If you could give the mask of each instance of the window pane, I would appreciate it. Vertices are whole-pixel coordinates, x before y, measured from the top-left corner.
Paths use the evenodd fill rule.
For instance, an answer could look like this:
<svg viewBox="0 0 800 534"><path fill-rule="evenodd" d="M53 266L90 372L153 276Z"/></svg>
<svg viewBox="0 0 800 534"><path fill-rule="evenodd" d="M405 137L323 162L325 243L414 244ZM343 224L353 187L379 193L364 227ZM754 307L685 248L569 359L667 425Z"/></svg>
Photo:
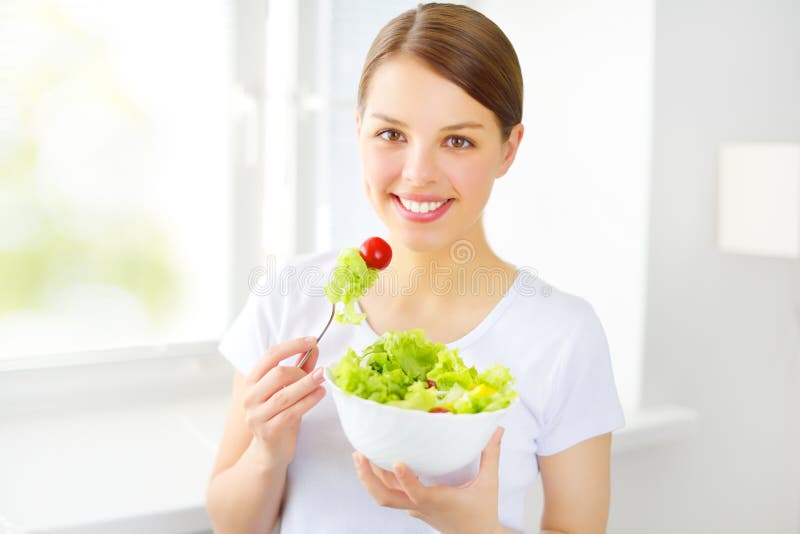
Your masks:
<svg viewBox="0 0 800 534"><path fill-rule="evenodd" d="M0 357L212 339L224 329L227 312L231 173L229 99L232 70L228 2L88 0L76 1L0 0L0 217Z"/></svg>

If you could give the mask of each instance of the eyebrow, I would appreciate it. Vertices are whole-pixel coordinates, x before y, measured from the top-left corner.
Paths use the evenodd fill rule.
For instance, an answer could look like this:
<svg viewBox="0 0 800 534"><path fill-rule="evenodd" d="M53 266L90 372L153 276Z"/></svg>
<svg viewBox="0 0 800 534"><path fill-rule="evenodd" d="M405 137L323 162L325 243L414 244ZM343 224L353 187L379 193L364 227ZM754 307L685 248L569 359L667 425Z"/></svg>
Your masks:
<svg viewBox="0 0 800 534"><path fill-rule="evenodd" d="M441 128L440 131L448 131L464 129L476 129L485 128L482 124L472 121L466 121ZM371 116L402 127L407 128L408 124L399 120L380 113L372 113Z"/></svg>

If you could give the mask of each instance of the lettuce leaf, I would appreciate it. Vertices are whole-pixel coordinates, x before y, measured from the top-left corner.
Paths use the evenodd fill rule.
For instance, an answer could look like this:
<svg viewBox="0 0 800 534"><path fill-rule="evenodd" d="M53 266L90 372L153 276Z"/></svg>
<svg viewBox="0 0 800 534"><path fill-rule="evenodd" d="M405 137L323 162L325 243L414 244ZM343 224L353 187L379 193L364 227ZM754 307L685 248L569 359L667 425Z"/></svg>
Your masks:
<svg viewBox="0 0 800 534"><path fill-rule="evenodd" d="M405 332L388 331L383 337L382 345L385 351L392 356L393 361L411 378L415 380L424 379L427 372L436 364L438 354L446 349L445 345L426 340L423 329L413 329Z"/></svg>
<svg viewBox="0 0 800 534"><path fill-rule="evenodd" d="M355 302L366 293L378 277L378 270L369 268L361 257L358 248L342 248L337 258L337 264L332 273L329 281L324 288L325 297L334 305L341 304L335 313L335 319L342 324L360 324L366 318L366 314L357 312L355 308Z"/></svg>

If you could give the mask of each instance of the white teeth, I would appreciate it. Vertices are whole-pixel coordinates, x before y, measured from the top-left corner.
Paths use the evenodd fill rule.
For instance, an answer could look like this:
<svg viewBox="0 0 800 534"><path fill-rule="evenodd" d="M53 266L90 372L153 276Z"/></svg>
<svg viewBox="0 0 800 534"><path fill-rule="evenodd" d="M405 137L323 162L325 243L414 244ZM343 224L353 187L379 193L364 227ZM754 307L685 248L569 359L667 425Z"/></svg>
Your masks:
<svg viewBox="0 0 800 534"><path fill-rule="evenodd" d="M426 213L434 210L442 205L447 201L433 202L425 202L419 203L415 201L405 199L401 197L398 197L405 208L415 213Z"/></svg>

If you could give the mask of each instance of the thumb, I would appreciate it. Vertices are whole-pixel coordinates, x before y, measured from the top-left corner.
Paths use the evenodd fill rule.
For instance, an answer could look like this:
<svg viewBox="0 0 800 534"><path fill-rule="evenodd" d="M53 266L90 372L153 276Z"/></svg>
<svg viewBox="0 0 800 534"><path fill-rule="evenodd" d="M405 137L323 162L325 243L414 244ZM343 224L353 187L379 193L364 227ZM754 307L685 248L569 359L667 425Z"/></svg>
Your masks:
<svg viewBox="0 0 800 534"><path fill-rule="evenodd" d="M498 475L500 448L502 437L504 433L504 428L499 425L483 450L481 456L478 478L491 477L496 479Z"/></svg>

